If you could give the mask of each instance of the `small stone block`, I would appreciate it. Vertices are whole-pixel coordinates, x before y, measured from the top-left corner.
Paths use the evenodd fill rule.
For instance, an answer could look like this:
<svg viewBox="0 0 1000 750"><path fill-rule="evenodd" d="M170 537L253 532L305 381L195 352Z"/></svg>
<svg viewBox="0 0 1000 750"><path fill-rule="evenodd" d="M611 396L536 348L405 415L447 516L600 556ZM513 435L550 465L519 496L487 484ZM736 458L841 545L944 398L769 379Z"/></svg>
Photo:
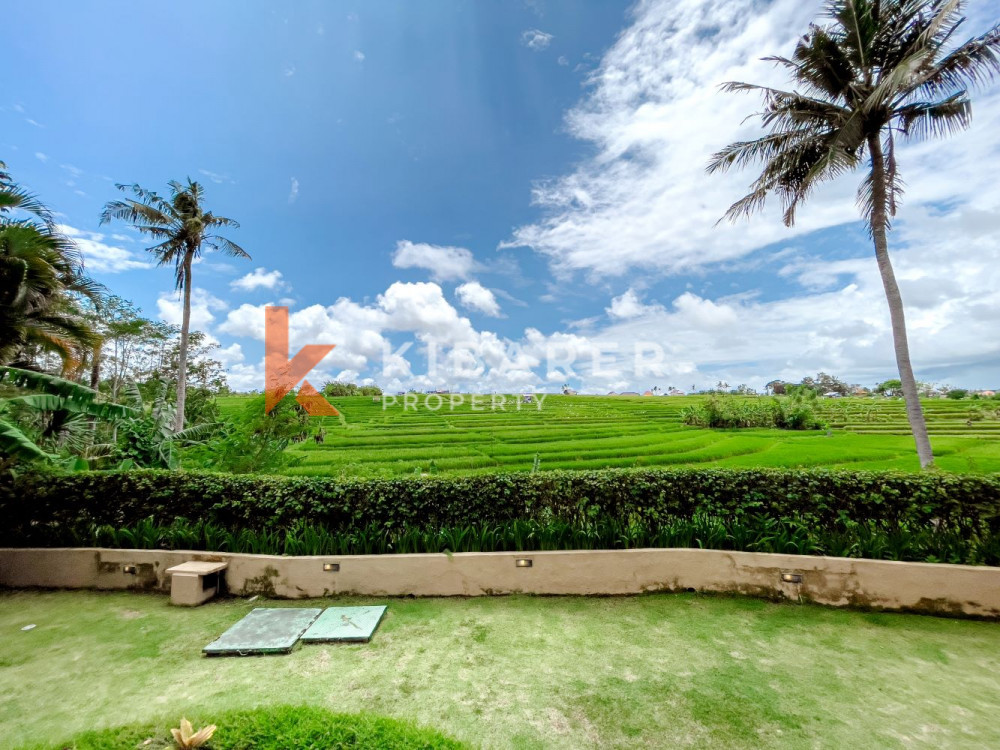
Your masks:
<svg viewBox="0 0 1000 750"><path fill-rule="evenodd" d="M170 574L179 573L189 573L203 576L223 571L228 567L228 562L223 562L189 561L167 569L166 573Z"/></svg>
<svg viewBox="0 0 1000 750"><path fill-rule="evenodd" d="M176 573L171 576L171 603L180 606L197 606L212 598L217 592L217 586L204 587L204 576L192 574Z"/></svg>
<svg viewBox="0 0 1000 750"><path fill-rule="evenodd" d="M303 633L320 614L322 610L315 608L255 608L242 619L226 631L216 640L204 647L203 652L207 655L237 655L242 656L258 654L289 653Z"/></svg>
<svg viewBox="0 0 1000 750"><path fill-rule="evenodd" d="M327 608L312 624L302 637L302 643L345 642L365 642L369 641L384 615L386 610L386 606L361 606L357 607L335 607Z"/></svg>
<svg viewBox="0 0 1000 750"><path fill-rule="evenodd" d="M166 573L171 576L170 585L172 604L183 606L197 606L212 598L218 592L219 584L218 577L229 565L225 562L189 561L167 569Z"/></svg>

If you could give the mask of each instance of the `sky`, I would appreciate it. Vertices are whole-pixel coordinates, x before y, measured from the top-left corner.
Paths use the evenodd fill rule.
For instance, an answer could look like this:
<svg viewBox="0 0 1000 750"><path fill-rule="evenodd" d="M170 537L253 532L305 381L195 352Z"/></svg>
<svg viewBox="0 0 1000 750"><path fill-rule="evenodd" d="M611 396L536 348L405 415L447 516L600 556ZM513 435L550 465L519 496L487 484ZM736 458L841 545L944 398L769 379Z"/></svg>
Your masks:
<svg viewBox="0 0 1000 750"><path fill-rule="evenodd" d="M789 230L773 207L746 223L717 223L728 206L743 194L754 174L707 175L704 168L715 149L760 132L748 117L760 103L752 97L719 93L726 80L786 83L763 56L788 53L822 8L812 0L476 0L329 2L42 2L4 8L6 70L0 90L0 156L17 180L40 196L83 252L88 273L156 319L179 324L181 308L170 270L153 266L140 236L125 224L99 225L100 210L121 182L166 192L168 180L196 179L204 185L210 210L241 222L226 235L249 251L252 261L209 253L195 266L192 326L209 334L236 390L263 390L264 306L288 305L292 354L304 344L337 344L308 378L317 387L332 379L377 383L387 390L552 391L566 383L583 392L708 388L721 381L755 387L825 371L868 386L895 375L888 312L870 243L853 199L860 175L846 175L818 191ZM906 306L912 356L918 379L961 387L1000 387L1000 182L1000 85L974 92L973 127L950 140L903 144L898 155L906 190L889 242ZM970 3L966 37L1000 21L1000 1Z"/></svg>

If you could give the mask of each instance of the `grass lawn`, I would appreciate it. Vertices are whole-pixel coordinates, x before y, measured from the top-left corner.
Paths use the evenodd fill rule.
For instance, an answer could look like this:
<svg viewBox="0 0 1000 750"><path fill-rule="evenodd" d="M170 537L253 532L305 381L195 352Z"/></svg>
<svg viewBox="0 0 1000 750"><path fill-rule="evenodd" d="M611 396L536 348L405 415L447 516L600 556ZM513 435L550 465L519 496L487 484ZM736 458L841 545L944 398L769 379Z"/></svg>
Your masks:
<svg viewBox="0 0 1000 750"><path fill-rule="evenodd" d="M0 596L0 731L3 747L55 743L86 729L194 715L210 721L214 712L271 704L309 704L343 712L363 711L416 721L474 746L499 747L934 747L1000 747L1000 624L841 610L687 594L616 598L502 598L389 600L389 612L370 645L301 646L289 656L208 659L199 655L202 647L261 601L221 600L193 610L170 607L165 596L114 592L2 592ZM376 602L369 599L271 602L276 607Z"/></svg>

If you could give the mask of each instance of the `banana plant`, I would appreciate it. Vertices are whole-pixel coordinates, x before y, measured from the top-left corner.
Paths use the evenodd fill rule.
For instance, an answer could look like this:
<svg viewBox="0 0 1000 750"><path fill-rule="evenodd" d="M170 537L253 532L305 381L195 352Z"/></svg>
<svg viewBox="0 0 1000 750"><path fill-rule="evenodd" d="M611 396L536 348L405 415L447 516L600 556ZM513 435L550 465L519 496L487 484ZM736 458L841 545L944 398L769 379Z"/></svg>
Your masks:
<svg viewBox="0 0 1000 750"><path fill-rule="evenodd" d="M116 425L116 436L122 439L117 441L122 458L119 468L130 468L134 466L175 469L179 467L180 460L175 449L179 446L198 444L215 433L220 426L216 423L209 423L194 425L178 432L174 431L176 408L167 398L167 385L164 381L157 389L148 410L140 390L133 381L124 386L124 396L132 412L130 416Z"/></svg>
<svg viewBox="0 0 1000 750"><path fill-rule="evenodd" d="M111 422L135 417L134 410L127 406L100 401L98 392L74 382L44 373L4 366L0 368L0 384L35 392L0 398L0 458L12 461L33 461L62 462L58 451L65 450L78 454L84 454L92 441L94 420ZM74 465L78 462L75 456L70 461Z"/></svg>

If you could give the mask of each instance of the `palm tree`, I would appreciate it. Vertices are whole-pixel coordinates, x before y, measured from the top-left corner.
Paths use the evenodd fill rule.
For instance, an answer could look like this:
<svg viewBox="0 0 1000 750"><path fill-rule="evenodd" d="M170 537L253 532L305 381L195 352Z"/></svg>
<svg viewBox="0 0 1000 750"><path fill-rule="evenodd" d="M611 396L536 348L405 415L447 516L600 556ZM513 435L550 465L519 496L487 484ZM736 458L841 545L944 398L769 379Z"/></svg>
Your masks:
<svg viewBox="0 0 1000 750"><path fill-rule="evenodd" d="M1000 74L1000 25L957 45L952 42L962 22L963 0L832 0L825 5L829 23L813 24L796 46L792 58L774 57L764 58L787 69L795 87L790 91L738 82L723 84L724 92L760 91L764 99L763 111L757 115L768 134L755 140L733 143L714 155L708 168L711 173L761 163L762 171L747 195L729 208L726 219L748 216L762 208L768 195L777 194L784 208L784 224L792 226L798 205L807 198L816 184L860 167L867 154L868 173L858 189L858 202L874 244L876 258L890 310L895 353L908 415L922 468L933 465L933 456L909 355L903 304L888 253L887 236L902 191L895 150L895 142L943 136L968 128L971 116L969 89L986 84Z"/></svg>
<svg viewBox="0 0 1000 750"><path fill-rule="evenodd" d="M107 202L101 215L102 225L118 218L129 222L140 232L160 242L146 249L155 256L159 265L171 265L175 268L176 288L183 292L183 307L176 393L176 411L173 430L180 432L184 426L184 414L193 263L205 246L232 256L249 259L249 255L237 244L213 231L219 227L240 227L235 220L205 212L203 207L204 191L201 185L188 179L186 185L176 181L169 182L170 192L169 200L137 185L115 185L120 191L133 193L134 198Z"/></svg>
<svg viewBox="0 0 1000 750"><path fill-rule="evenodd" d="M84 275L82 260L75 245L57 229L48 210L33 196L12 182L4 163L0 161L0 333L0 365L13 363L32 367L35 354L55 353L62 359L64 371L68 371L96 344L98 337L79 310L78 300L82 297L95 300L102 288ZM11 214L16 210L26 214L29 218L15 219Z"/></svg>

